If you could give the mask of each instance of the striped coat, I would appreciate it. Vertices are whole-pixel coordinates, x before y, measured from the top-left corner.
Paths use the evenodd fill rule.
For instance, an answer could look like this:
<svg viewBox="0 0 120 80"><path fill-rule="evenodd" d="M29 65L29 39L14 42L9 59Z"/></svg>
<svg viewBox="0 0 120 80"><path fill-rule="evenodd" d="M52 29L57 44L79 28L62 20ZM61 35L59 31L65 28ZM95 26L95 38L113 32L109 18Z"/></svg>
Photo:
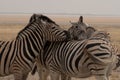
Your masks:
<svg viewBox="0 0 120 80"><path fill-rule="evenodd" d="M64 41L69 38L69 33L66 31L62 29L53 21L49 18L43 15L41 15L35 14L31 17L30 22L24 29L19 32L15 40L9 41L0 41L0 76L5 76L10 74L14 74L15 80L26 80L28 74L31 70L35 61L35 59L38 55L42 57L41 58L43 57L43 49L47 41ZM41 61L42 63L42 58Z"/></svg>

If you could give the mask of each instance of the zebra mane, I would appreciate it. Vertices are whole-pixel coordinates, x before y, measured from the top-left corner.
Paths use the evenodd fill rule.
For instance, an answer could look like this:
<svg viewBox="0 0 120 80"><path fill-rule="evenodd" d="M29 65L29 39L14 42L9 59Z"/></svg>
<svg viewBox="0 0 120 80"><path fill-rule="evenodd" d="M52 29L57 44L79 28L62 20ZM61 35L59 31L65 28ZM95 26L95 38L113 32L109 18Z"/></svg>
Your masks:
<svg viewBox="0 0 120 80"><path fill-rule="evenodd" d="M39 18L44 21L49 22L47 23L52 23L57 24L55 22L46 16L42 15L39 17Z"/></svg>
<svg viewBox="0 0 120 80"><path fill-rule="evenodd" d="M91 35L90 39L95 39L93 38L100 39L106 39L110 41L111 37L110 39L110 34L108 32L104 31L96 31Z"/></svg>
<svg viewBox="0 0 120 80"><path fill-rule="evenodd" d="M49 23L52 23L57 24L55 22L48 17L44 15L40 14L33 14L30 19L29 22L33 22L37 20L41 20L45 21Z"/></svg>
<svg viewBox="0 0 120 80"><path fill-rule="evenodd" d="M28 23L23 29L19 31L16 38L18 38L20 34L26 30L28 28L29 28L32 23L35 22L37 17L42 15L38 14L40 15L33 14L30 18L29 22Z"/></svg>
<svg viewBox="0 0 120 80"><path fill-rule="evenodd" d="M54 21L49 18L48 17L41 14L33 14L30 18L29 23L25 26L27 27L25 27L18 33L17 37L18 39L18 36L28 28L31 27L30 25L37 21L41 23L43 22L41 21L44 21L48 23L52 23L57 25Z"/></svg>
<svg viewBox="0 0 120 80"><path fill-rule="evenodd" d="M29 22L28 25L18 32L16 39L17 38L18 38L22 32L23 32L30 26L27 26L31 24Z"/></svg>

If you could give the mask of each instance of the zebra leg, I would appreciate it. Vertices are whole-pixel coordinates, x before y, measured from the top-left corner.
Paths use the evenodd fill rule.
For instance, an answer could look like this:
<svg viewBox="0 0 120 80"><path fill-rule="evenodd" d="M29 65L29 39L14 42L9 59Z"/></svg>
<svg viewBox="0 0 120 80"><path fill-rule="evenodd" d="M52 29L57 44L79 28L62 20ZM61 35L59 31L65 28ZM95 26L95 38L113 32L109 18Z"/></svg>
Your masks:
<svg viewBox="0 0 120 80"><path fill-rule="evenodd" d="M17 80L22 80L22 74L14 73L14 79Z"/></svg>
<svg viewBox="0 0 120 80"><path fill-rule="evenodd" d="M49 76L49 71L40 64L37 64L37 70L39 75L39 79L42 80L47 80L48 74Z"/></svg>
<svg viewBox="0 0 120 80"><path fill-rule="evenodd" d="M64 74L61 74L61 80L71 80L71 77Z"/></svg>
<svg viewBox="0 0 120 80"><path fill-rule="evenodd" d="M23 75L23 79L21 80L27 80L28 74L29 73L27 73Z"/></svg>
<svg viewBox="0 0 120 80"><path fill-rule="evenodd" d="M42 69L38 71L41 71L38 73L42 73L38 75L42 78L39 80L47 80L47 79L49 75L49 71L47 69L43 68Z"/></svg>
<svg viewBox="0 0 120 80"><path fill-rule="evenodd" d="M14 77L15 80L26 80L27 77L29 73L29 70L27 70L20 67L22 66L20 66L16 63L14 64L10 67L10 72L13 73Z"/></svg>
<svg viewBox="0 0 120 80"><path fill-rule="evenodd" d="M50 76L51 80L59 80L60 78L60 74L56 72L52 71L50 71Z"/></svg>
<svg viewBox="0 0 120 80"><path fill-rule="evenodd" d="M95 76L96 78L96 80L109 80L108 74L109 72L109 66L106 66L106 68L102 70L96 72L99 73Z"/></svg>
<svg viewBox="0 0 120 80"><path fill-rule="evenodd" d="M70 76L67 76L67 80L72 80Z"/></svg>
<svg viewBox="0 0 120 80"><path fill-rule="evenodd" d="M39 76L39 80L44 80L46 79L42 77L45 77L43 76L44 72L43 74L43 69L40 65L39 68L37 65L37 69Z"/></svg>
<svg viewBox="0 0 120 80"><path fill-rule="evenodd" d="M26 73L22 73L21 70L18 74L18 72L14 72L14 76L15 80L26 80L28 75L28 73L24 74Z"/></svg>
<svg viewBox="0 0 120 80"><path fill-rule="evenodd" d="M107 80L109 80L109 77L112 73L113 65L115 64L110 64L107 69L106 74Z"/></svg>
<svg viewBox="0 0 120 80"><path fill-rule="evenodd" d="M107 76L103 75L99 75L95 76L96 80L109 80Z"/></svg>

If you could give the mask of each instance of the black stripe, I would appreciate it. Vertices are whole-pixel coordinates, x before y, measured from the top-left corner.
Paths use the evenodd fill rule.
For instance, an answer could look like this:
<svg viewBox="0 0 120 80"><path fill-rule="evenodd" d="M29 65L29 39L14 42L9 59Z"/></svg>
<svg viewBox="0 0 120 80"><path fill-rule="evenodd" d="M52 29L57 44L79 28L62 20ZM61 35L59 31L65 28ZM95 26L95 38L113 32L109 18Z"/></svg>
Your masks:
<svg viewBox="0 0 120 80"><path fill-rule="evenodd" d="M82 52L78 57L75 62L75 66L79 71L79 63L84 54L84 52Z"/></svg>
<svg viewBox="0 0 120 80"><path fill-rule="evenodd" d="M102 44L100 43L92 43L94 44L89 44L85 47L88 49L95 46Z"/></svg>
<svg viewBox="0 0 120 80"><path fill-rule="evenodd" d="M75 62L75 66L78 70L79 66L79 63L81 59L83 56L84 54L85 56L84 50L83 52L85 43L84 42L80 44L79 47L77 47L76 51L73 53L77 53L78 49L79 51L78 55L79 53L79 55L76 60Z"/></svg>
<svg viewBox="0 0 120 80"><path fill-rule="evenodd" d="M2 42L0 45L0 49L2 46L5 42Z"/></svg>
<svg viewBox="0 0 120 80"><path fill-rule="evenodd" d="M29 40L28 39L30 38L26 38L26 40L29 52L31 52L29 54L33 56L35 59L35 55L30 44Z"/></svg>
<svg viewBox="0 0 120 80"><path fill-rule="evenodd" d="M97 54L93 54L98 57L100 56L111 55L108 53L95 53Z"/></svg>
<svg viewBox="0 0 120 80"><path fill-rule="evenodd" d="M68 64L67 66L69 59L68 61L69 55L69 54L65 54L65 58L64 62L65 60L65 65L66 69L70 72L68 66ZM65 53L67 53L69 50L71 46L72 45L66 44L67 46L66 45Z"/></svg>
<svg viewBox="0 0 120 80"><path fill-rule="evenodd" d="M23 39L23 52L25 53L23 53L26 58L30 61L32 62L32 60L29 56L29 52L28 54L26 50L27 50L27 47L30 47L26 45L28 44L25 44L26 39Z"/></svg>
<svg viewBox="0 0 120 80"><path fill-rule="evenodd" d="M5 69L4 67L4 71L5 73L6 66L9 66L7 65L6 65L8 57L10 53L9 53L12 47L12 45L13 41L11 42L10 43L9 48L6 54L7 54L5 58L4 65ZM6 72L6 74L7 74L7 73Z"/></svg>
<svg viewBox="0 0 120 80"><path fill-rule="evenodd" d="M37 44L38 44L38 41L37 42L36 35L35 35L35 31L31 30L29 31L31 33L30 36L34 38L32 38L32 41L34 41L34 43L36 43L36 50L39 51L39 49ZM32 33L31 32L32 32ZM34 34L34 35L33 35Z"/></svg>
<svg viewBox="0 0 120 80"><path fill-rule="evenodd" d="M11 65L15 54L19 53L18 52L17 50L18 50L17 42L16 40L14 46L13 44L14 48L10 61L9 66L10 68L10 64Z"/></svg>
<svg viewBox="0 0 120 80"><path fill-rule="evenodd" d="M86 62L90 59L89 58L88 56L82 64L83 65L86 63L88 63Z"/></svg>
<svg viewBox="0 0 120 80"><path fill-rule="evenodd" d="M87 64L87 68L89 68L90 65L95 65L95 63L91 62Z"/></svg>
<svg viewBox="0 0 120 80"><path fill-rule="evenodd" d="M4 44L4 47L1 52L0 55L0 62L2 58L2 56L3 54L6 49L6 45L7 46L9 42L7 42L5 46Z"/></svg>
<svg viewBox="0 0 120 80"><path fill-rule="evenodd" d="M74 72L74 70L72 66L72 61L76 53L81 46L77 47L77 50L76 47L77 44L72 45L74 46L70 45L73 47L71 48L76 50L72 53L72 56L71 54L67 56L69 57L67 58L70 58L69 65L71 70ZM75 62L75 67L76 65L76 60ZM70 50L72 49L68 49ZM72 52L73 51L71 51L71 52ZM70 55L71 55L71 56L70 57Z"/></svg>
<svg viewBox="0 0 120 80"><path fill-rule="evenodd" d="M103 49L109 50L107 49L109 48L102 45L99 46Z"/></svg>
<svg viewBox="0 0 120 80"><path fill-rule="evenodd" d="M20 46L21 46L19 51L21 52L19 53L22 61L24 62L22 64L25 66L26 63L29 67L31 65L24 59L25 57L21 55L24 54L23 48L21 47L25 44L21 45L23 41L20 41ZM24 65L24 63L25 63L25 64Z"/></svg>

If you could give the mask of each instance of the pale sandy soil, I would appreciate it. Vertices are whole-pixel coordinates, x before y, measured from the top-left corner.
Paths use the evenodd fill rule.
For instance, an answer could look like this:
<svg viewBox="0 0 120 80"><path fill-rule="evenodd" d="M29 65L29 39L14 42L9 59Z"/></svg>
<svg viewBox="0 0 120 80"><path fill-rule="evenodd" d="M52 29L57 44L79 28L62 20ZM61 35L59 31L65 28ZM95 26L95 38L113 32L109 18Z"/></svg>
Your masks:
<svg viewBox="0 0 120 80"><path fill-rule="evenodd" d="M29 21L29 19L31 15L0 15L0 40L11 40L15 39L16 36L19 31L25 27ZM84 22L85 22L94 27L98 29L98 30L102 30L107 31L110 33L112 40L113 43L117 45L117 46L120 53L120 47L119 49L120 45L120 17L84 17ZM78 20L79 16L74 16L76 17L72 16L73 17L67 16L54 16L48 15L48 16L63 28L66 29L67 29L72 25L68 22L70 21L75 22ZM111 80L120 80L119 74L120 76L120 72L113 72L112 77L111 75ZM38 80L38 74L37 74L34 76L29 75L27 80ZM13 80L13 76L9 76L7 77L0 77L0 80ZM92 78L83 79L79 79L73 78L73 80L95 80L94 77L90 77Z"/></svg>

